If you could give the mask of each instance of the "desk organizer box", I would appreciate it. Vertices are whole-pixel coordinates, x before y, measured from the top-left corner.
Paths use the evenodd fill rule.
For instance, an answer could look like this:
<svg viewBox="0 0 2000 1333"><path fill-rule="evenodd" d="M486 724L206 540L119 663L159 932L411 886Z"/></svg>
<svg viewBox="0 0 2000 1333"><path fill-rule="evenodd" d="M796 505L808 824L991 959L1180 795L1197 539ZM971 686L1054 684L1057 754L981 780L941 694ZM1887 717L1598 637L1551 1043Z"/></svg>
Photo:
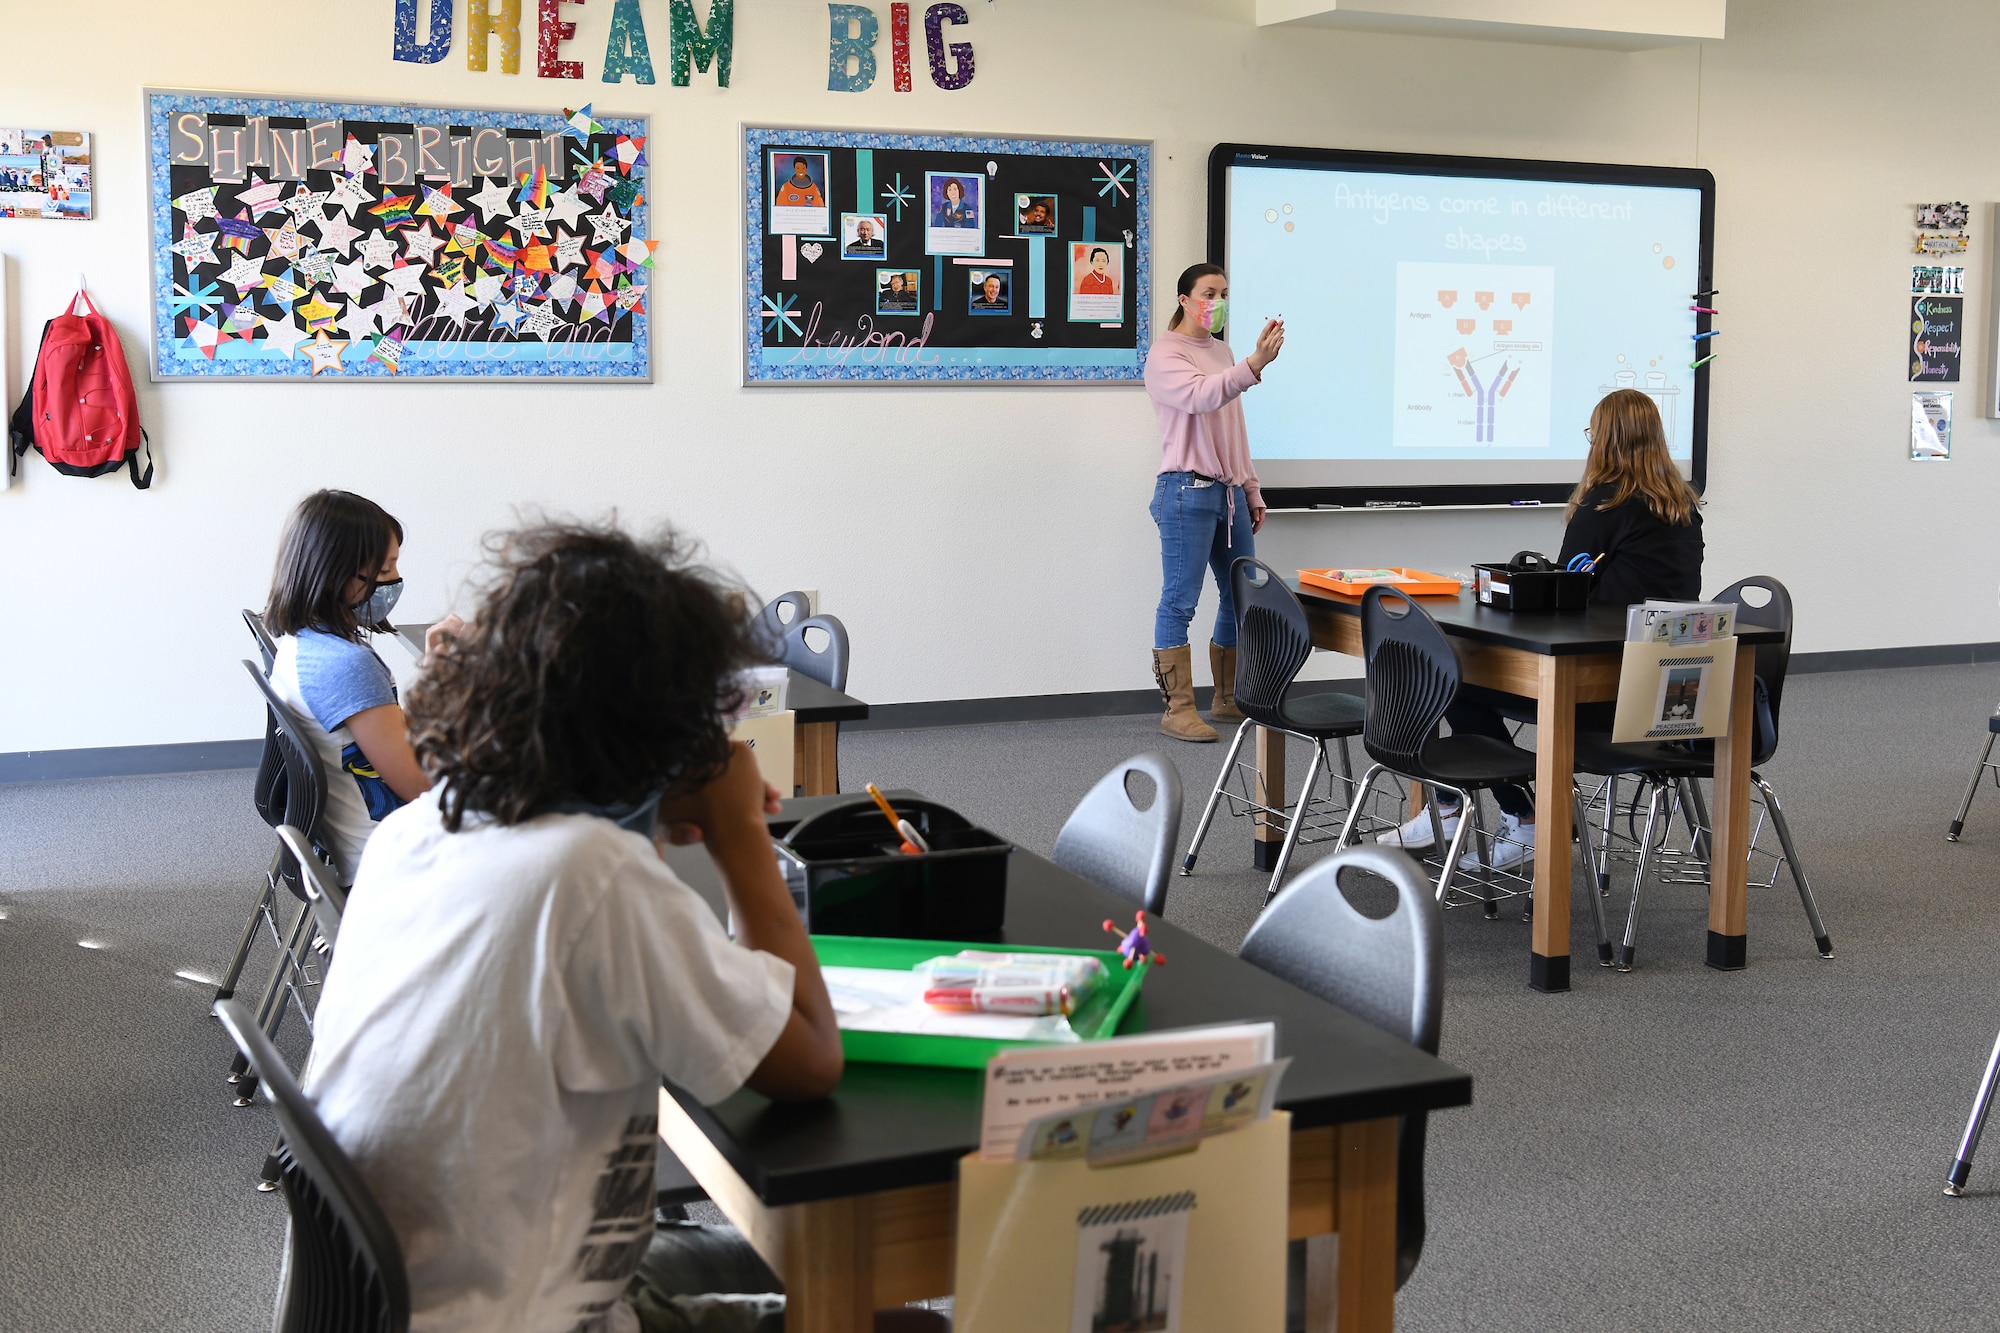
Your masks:
<svg viewBox="0 0 2000 1333"><path fill-rule="evenodd" d="M940 1035L842 1030L842 1045L848 1061L982 1069L991 1057L1005 1050L1047 1043ZM1010 943L1004 946L1008 952L1095 956L1109 974L1084 1005L1069 1017L1071 1028L1084 1042L1114 1037L1138 999L1150 961L1141 961L1128 971L1116 951L1029 946ZM994 949L995 944L814 935L812 943L822 965L905 971L933 957L954 954L963 949Z"/></svg>
<svg viewBox="0 0 2000 1333"><path fill-rule="evenodd" d="M925 940L978 938L996 936L1004 924L1007 871L1012 845L944 806L921 799L904 799L897 811L916 827L932 850L915 856L900 852L900 839L870 798L861 796L802 820L775 843L779 863L808 930L817 935L887 937Z"/></svg>
<svg viewBox="0 0 2000 1333"><path fill-rule="evenodd" d="M1379 580L1349 580L1338 578L1339 574L1357 572L1351 569L1300 569L1297 574L1301 584L1309 588L1360 597L1372 586L1387 586L1398 592L1414 596L1439 595L1457 596L1462 588L1457 579L1438 574L1400 567L1383 567L1390 573L1400 576L1400 581Z"/></svg>

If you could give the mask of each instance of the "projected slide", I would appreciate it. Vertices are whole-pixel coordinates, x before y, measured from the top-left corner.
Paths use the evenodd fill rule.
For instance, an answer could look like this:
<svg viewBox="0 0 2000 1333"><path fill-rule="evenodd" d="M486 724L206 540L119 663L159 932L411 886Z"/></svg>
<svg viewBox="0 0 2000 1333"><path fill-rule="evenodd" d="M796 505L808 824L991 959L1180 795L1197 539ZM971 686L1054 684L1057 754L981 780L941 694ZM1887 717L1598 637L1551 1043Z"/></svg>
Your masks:
<svg viewBox="0 0 2000 1333"><path fill-rule="evenodd" d="M1254 453L1267 486L1573 481L1589 448L1584 431L1595 403L1615 388L1638 388L1658 404L1676 458L1692 458L1697 318L1691 297L1700 288L1702 191L1698 188L1348 169L1327 165L1259 164L1244 149L1227 169L1226 250L1232 313L1229 341L1239 358L1250 350L1266 316L1284 315L1288 337L1282 359L1243 400Z"/></svg>

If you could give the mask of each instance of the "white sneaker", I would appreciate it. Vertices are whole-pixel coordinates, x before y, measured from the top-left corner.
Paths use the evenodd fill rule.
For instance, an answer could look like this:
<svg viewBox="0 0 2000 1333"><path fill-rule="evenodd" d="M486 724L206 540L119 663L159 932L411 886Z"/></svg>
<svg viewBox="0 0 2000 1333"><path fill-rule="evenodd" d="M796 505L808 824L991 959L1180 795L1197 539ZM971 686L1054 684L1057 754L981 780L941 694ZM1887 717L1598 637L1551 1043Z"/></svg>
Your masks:
<svg viewBox="0 0 2000 1333"><path fill-rule="evenodd" d="M1434 834L1429 809L1421 811L1396 829L1378 835L1376 841L1378 845L1414 850L1430 848L1434 845ZM1459 813L1445 814L1440 808L1439 819L1443 836L1448 843L1456 834L1459 821Z"/></svg>
<svg viewBox="0 0 2000 1333"><path fill-rule="evenodd" d="M1502 813L1499 829L1493 839L1492 870L1511 870L1532 859L1536 843L1536 826L1523 824L1518 818ZM1482 867L1478 850L1461 857L1460 870L1469 873L1478 873Z"/></svg>

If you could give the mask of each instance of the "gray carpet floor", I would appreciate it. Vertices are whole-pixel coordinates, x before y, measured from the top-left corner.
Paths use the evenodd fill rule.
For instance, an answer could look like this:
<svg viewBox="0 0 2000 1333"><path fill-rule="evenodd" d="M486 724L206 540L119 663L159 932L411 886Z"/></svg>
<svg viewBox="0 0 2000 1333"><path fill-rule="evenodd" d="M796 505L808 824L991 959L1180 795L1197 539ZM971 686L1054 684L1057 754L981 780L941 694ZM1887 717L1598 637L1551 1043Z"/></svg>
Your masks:
<svg viewBox="0 0 2000 1333"><path fill-rule="evenodd" d="M2000 1138L1975 1173L1973 1198L1946 1200L1939 1188L2000 1014L1999 795L1984 792L1959 846L1942 839L2000 688L2000 667L1965 667L1798 677L1787 687L1784 750L1766 772L1784 797L1838 952L1821 961L1788 880L1750 896L1750 968L1726 975L1702 966L1706 907L1699 887L1652 889L1634 973L1596 968L1585 899L1576 894L1574 990L1554 997L1527 989L1528 925L1462 910L1447 915L1447 997L1442 1054L1474 1075L1474 1106L1433 1116L1428 1167L1429 1246L1397 1305L1404 1330L1936 1329L1993 1326L2000 1278L1980 1261L2000 1234ZM250 1188L273 1129L267 1111L229 1106L226 1039L206 1012L210 988L175 973L217 974L232 948L270 845L248 802L246 773L0 787L0 1329L254 1329L271 1317L284 1205ZM1172 744L1135 718L846 735L842 782L908 786L961 807L1026 847L1046 853L1074 802L1120 757L1168 746L1186 784L1185 838L1221 760L1221 747ZM1168 916L1231 950L1254 918L1262 886L1240 821L1218 828L1194 878L1175 880Z"/></svg>

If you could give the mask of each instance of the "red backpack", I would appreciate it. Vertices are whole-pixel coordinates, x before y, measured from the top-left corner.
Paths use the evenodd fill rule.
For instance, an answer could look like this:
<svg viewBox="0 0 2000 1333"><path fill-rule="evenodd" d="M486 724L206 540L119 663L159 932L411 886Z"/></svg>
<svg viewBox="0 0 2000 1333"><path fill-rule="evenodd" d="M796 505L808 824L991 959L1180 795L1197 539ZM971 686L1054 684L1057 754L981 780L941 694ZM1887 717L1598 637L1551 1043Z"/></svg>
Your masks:
<svg viewBox="0 0 2000 1333"><path fill-rule="evenodd" d="M18 471L18 460L32 444L58 472L93 478L128 465L135 488L148 488L154 472L148 439L140 425L132 380L115 330L81 289L66 311L46 324L29 392L22 400L10 421L10 473ZM79 300L89 313L75 314ZM146 455L143 477L138 456Z"/></svg>

